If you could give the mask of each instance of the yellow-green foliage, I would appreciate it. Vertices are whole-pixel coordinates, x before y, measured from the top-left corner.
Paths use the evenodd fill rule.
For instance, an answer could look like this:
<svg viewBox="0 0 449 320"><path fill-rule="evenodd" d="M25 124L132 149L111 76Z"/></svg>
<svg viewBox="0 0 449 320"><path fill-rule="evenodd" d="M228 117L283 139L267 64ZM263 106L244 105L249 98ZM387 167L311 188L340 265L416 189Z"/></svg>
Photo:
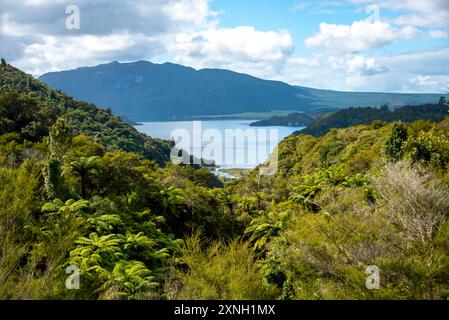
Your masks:
<svg viewBox="0 0 449 320"><path fill-rule="evenodd" d="M166 158L162 153L171 144L142 136L109 112L87 104L77 102L21 76L20 86L31 90L28 95L31 101L17 95L2 100L5 117L0 138L0 298L23 299L346 299L443 299L449 298L449 234L448 211L449 118L439 124L422 121L403 126L403 139L393 147L395 157L384 157L385 145L395 141L392 126L381 122L332 131L320 138L304 135L290 136L278 145L278 170L274 176L259 176L260 170L256 169L240 180L223 185L209 170L169 164L161 166L156 162ZM49 128L44 118L35 119L27 108L22 108L28 122L38 121L39 125L24 130L13 103L23 106L28 104L66 119ZM81 290L68 290L65 286L67 265L76 265L81 271ZM368 265L379 266L381 274L380 290L368 290L365 286ZM195 230L203 230L204 241L197 235L185 238ZM13 82L0 83L0 89L9 91Z"/></svg>
<svg viewBox="0 0 449 320"><path fill-rule="evenodd" d="M40 202L38 197L39 187L39 168L32 167L35 160L25 161L18 169L0 168L0 298L24 299L55 298L64 287L64 270L62 266L65 262L68 251L79 231L79 224L74 216L66 215L55 216L45 215L37 218Z"/></svg>
<svg viewBox="0 0 449 320"><path fill-rule="evenodd" d="M174 270L176 277L168 283L166 291L170 298L181 299L195 299L202 300L206 299L219 300L223 299L230 300L243 300L274 299L277 295L277 289L263 282L264 275L260 265L256 260L249 244L235 240L227 244L221 243L214 243L207 245L200 240L200 236L198 234L186 239L186 246L182 249L178 263L182 265L182 269Z"/></svg>
<svg viewBox="0 0 449 320"><path fill-rule="evenodd" d="M338 167L343 177L348 177L359 174L373 172L384 164L383 152L384 144L391 129L391 124L386 126L366 125L353 127L345 129L333 130L323 137L317 138L306 135L293 135L288 137L280 143L278 150L278 170L275 176L257 176L258 170L254 171L240 186L240 190L247 194L249 190L263 191L270 195L270 199L281 201L285 200L292 195L293 190L304 183L304 178L323 169L331 167Z"/></svg>
<svg viewBox="0 0 449 320"><path fill-rule="evenodd" d="M13 291L8 290L14 286L14 280L10 277L17 271L20 260L28 254L27 250L30 243L29 234L29 230L25 229L32 219L33 208L35 211L35 190L37 187L37 179L29 171L25 163L18 169L13 169L1 168L0 171L0 297L5 298L14 298Z"/></svg>
<svg viewBox="0 0 449 320"><path fill-rule="evenodd" d="M362 202L357 194L349 190L340 191L333 201L324 202L321 213L315 214L298 211L293 217L284 232L270 244L269 251L281 256L282 268L286 274L292 294L289 298L308 299L447 299L449 291L449 257L447 231L449 204L449 191L446 185L433 176L419 168L410 168L408 164L401 163L385 169L375 183L381 198L376 206ZM366 268L372 265L379 267L381 274L381 288L377 290L368 290L365 285L367 277Z"/></svg>
<svg viewBox="0 0 449 320"><path fill-rule="evenodd" d="M447 299L449 292L449 257L447 231L449 212L449 188L442 178L447 179L448 149L448 119L439 124L421 121L404 126L409 133L397 154L406 160L397 164L388 163L383 153L386 142L391 134L393 125L376 124L335 130L320 138L303 135L287 137L279 146L279 169L276 175L271 177L257 176L257 170L235 187L245 197L261 195L258 210L252 213L253 219L247 231L251 235L258 253L262 253L267 282L277 285L282 291L280 298L287 299ZM377 290L368 290L365 285L367 277L366 268L372 265L379 267L381 274L381 288Z"/></svg>

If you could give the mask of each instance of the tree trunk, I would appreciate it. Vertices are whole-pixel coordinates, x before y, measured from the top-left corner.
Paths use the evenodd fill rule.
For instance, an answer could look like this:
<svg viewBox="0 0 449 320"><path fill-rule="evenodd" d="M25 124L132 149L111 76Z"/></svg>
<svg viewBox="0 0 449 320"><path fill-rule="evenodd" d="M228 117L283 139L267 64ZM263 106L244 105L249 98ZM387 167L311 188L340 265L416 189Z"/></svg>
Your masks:
<svg viewBox="0 0 449 320"><path fill-rule="evenodd" d="M81 197L82 199L86 199L87 195L86 188L86 176L85 174L81 174L81 186L80 184Z"/></svg>

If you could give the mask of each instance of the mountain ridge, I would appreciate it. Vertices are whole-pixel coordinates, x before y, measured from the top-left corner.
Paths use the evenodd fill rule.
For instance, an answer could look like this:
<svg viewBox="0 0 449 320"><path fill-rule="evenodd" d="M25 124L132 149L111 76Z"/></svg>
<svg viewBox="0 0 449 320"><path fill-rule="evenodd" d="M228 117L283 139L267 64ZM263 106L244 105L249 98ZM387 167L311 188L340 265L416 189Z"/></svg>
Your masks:
<svg viewBox="0 0 449 320"><path fill-rule="evenodd" d="M172 63L156 64L148 61L140 60L135 62L120 63L116 61L92 67L83 67L72 70L47 73L38 78L51 87L62 91L76 98L88 101L100 106L110 107L114 112L135 121L190 120L194 117L233 114L248 112L270 112L274 110L287 110L311 112L321 109L335 108L379 106L386 104L393 106L414 105L434 102L439 98L440 94L418 94L345 92L317 89L291 85L282 81L266 80L242 73L224 69L205 68L197 70L191 67Z"/></svg>

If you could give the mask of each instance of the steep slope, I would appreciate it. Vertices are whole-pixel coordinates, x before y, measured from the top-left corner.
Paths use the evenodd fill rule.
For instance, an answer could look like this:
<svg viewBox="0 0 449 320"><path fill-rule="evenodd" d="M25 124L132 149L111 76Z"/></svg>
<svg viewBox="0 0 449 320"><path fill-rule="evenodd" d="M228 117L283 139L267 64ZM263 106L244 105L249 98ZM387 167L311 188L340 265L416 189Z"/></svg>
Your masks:
<svg viewBox="0 0 449 320"><path fill-rule="evenodd" d="M448 185L449 147L449 117L439 123L419 121L409 124L405 123L361 125L332 131L320 137L305 135L290 136L279 144L278 172L272 176L260 176L254 171L239 187L239 192L253 196L256 214L246 232L256 248L264 253L264 264L268 281L282 288L282 297L286 299L375 299L437 299L445 300L448 296L449 251L447 245L449 220L447 216L449 191ZM376 266L388 284L380 286L378 290L366 290L366 266Z"/></svg>
<svg viewBox="0 0 449 320"><path fill-rule="evenodd" d="M107 150L120 150L138 153L148 159L154 160L161 164L169 160L169 156L172 145L172 142L152 138L139 132L131 126L123 121L120 117L113 115L110 109L100 109L90 103L75 100L68 96L52 89L40 81L10 65L0 66L0 95L4 95L13 93L17 93L20 98L9 96L12 102L22 98L32 105L36 105L36 109L41 113L45 114L45 119L51 123L55 121L57 117L62 117L68 120L77 133L93 137L96 141L105 146Z"/></svg>

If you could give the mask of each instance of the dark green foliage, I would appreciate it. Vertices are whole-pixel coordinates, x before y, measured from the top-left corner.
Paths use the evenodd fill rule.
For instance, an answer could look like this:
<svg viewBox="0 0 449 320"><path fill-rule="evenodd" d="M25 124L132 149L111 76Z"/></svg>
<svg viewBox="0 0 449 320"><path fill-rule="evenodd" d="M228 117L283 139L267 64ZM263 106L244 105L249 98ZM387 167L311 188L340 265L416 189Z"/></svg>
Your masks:
<svg viewBox="0 0 449 320"><path fill-rule="evenodd" d="M386 142L384 151L386 156L389 161L396 162L403 157L403 152L402 148L408 138L408 134L406 125L402 122L397 122L393 124L391 133Z"/></svg>
<svg viewBox="0 0 449 320"><path fill-rule="evenodd" d="M47 200L51 200L57 198L62 197L61 189L62 187L62 175L61 164L59 160L53 157L51 157L47 162L43 168L44 188Z"/></svg>
<svg viewBox="0 0 449 320"><path fill-rule="evenodd" d="M304 113L293 113L283 117L279 116L273 116L272 118L255 122L250 124L250 126L256 126L254 127L261 126L259 127L268 126L307 126L311 124L314 120L314 118Z"/></svg>
<svg viewBox="0 0 449 320"><path fill-rule="evenodd" d="M449 140L447 132L429 122L420 121L409 125L410 129L403 123L395 123L389 136L385 144L385 154L388 160L392 162L396 162L404 158L409 160L413 163L424 163L435 168L446 169L449 162Z"/></svg>
<svg viewBox="0 0 449 320"><path fill-rule="evenodd" d="M418 120L428 120L436 122L442 121L447 115L449 109L447 105L439 103L440 104L429 104L413 106L404 106L390 111L388 106L381 108L350 108L327 114L322 116L316 120L305 129L302 130L298 133L305 134L309 134L315 136L321 136L327 133L333 128L345 128L357 125L373 123L374 126L378 126L380 122L372 123L376 120L386 122L402 121L408 123Z"/></svg>
<svg viewBox="0 0 449 320"><path fill-rule="evenodd" d="M385 125L386 123L386 122L379 120L374 120L372 123L372 125L374 129L378 129Z"/></svg>
<svg viewBox="0 0 449 320"><path fill-rule="evenodd" d="M94 172L98 175L98 171L102 169L101 168L103 164L100 158L96 156L90 157L81 157L71 162L70 161L69 170L78 176L79 181L80 185L80 195L84 200L87 196L87 186L91 179L90 175Z"/></svg>
<svg viewBox="0 0 449 320"><path fill-rule="evenodd" d="M20 134L22 138L32 141L39 141L48 134L48 129L52 120L51 114L49 118L48 110L39 108L39 107L34 100L16 93L9 93L0 97L0 134L3 134L11 132L16 132Z"/></svg>
<svg viewBox="0 0 449 320"><path fill-rule="evenodd" d="M331 141L331 142L320 149L319 153L321 166L326 168L333 164L332 162L339 153L344 147L342 144L337 141Z"/></svg>
<svg viewBox="0 0 449 320"><path fill-rule="evenodd" d="M108 150L120 150L137 153L145 158L154 160L161 164L169 160L170 151L173 146L172 142L152 138L140 133L134 128L111 113L110 109L99 109L95 105L76 100L50 88L41 82L7 64L1 71L0 78L0 134L15 131L21 133L24 138L33 141L38 141L48 134L48 128L55 122L58 117L62 117L73 129L75 135L82 134L93 137Z"/></svg>
<svg viewBox="0 0 449 320"><path fill-rule="evenodd" d="M267 258L264 267L265 265L265 277L268 283L276 285L279 289L282 289L287 279L284 269L282 265L282 259L279 258L281 257L276 257L275 254L270 254Z"/></svg>
<svg viewBox="0 0 449 320"><path fill-rule="evenodd" d="M10 66L2 67L0 82L0 105L1 119L0 146L0 230L9 230L0 234L0 298L29 299L159 299L164 297L163 286L167 267L178 251L179 243L175 236L183 236L198 228L204 228L211 239L232 237L243 232L243 226L236 214L220 203L223 190L210 188L223 186L209 170L170 166L160 167L158 163L166 165L172 142L156 140L141 134L107 110L101 110L90 104L74 100L53 90ZM69 290L64 286L67 275L64 270L69 264L79 268L81 273L81 290Z"/></svg>
<svg viewBox="0 0 449 320"><path fill-rule="evenodd" d="M43 299L63 286L64 282L53 281L63 274L61 266L65 259L68 248L76 236L79 225L70 217L46 217L41 215L39 208L42 204L39 194L40 186L39 176L41 169L37 163L38 159L34 158L24 162L17 169L0 168L0 227L1 231L0 236L0 297L4 299Z"/></svg>
<svg viewBox="0 0 449 320"><path fill-rule="evenodd" d="M33 79L18 73L20 80L14 85L24 93L3 95L4 131L0 138L0 299L359 299L449 299L449 232L448 211L449 117L439 123L420 121L413 123L376 123L332 131L320 138L304 135L290 136L279 144L278 172L272 176L259 176L260 167L241 179L223 186L209 170L169 164L159 165L156 158L145 159L146 146L132 153L123 149L138 147L140 139L149 142L145 136L133 136L133 131L107 110L100 110L52 91ZM367 290L365 269L372 264L381 269L381 287L377 290ZM80 290L70 290L65 287L67 266L79 268L80 274ZM44 109L59 117L46 124L38 114ZM37 121L44 130L22 130L19 124L27 125ZM11 86L10 72L2 80L2 88Z"/></svg>
<svg viewBox="0 0 449 320"><path fill-rule="evenodd" d="M47 199L50 200L57 198L64 198L65 191L62 170L67 152L71 146L73 137L72 130L63 119L58 119L57 121L50 129L48 140L48 144L49 158L43 169L44 189Z"/></svg>
<svg viewBox="0 0 449 320"><path fill-rule="evenodd" d="M211 188L218 188L223 187L223 184L216 175L213 174L209 169L205 168L194 169L190 166L182 166L182 174L187 177L194 182L204 187Z"/></svg>

